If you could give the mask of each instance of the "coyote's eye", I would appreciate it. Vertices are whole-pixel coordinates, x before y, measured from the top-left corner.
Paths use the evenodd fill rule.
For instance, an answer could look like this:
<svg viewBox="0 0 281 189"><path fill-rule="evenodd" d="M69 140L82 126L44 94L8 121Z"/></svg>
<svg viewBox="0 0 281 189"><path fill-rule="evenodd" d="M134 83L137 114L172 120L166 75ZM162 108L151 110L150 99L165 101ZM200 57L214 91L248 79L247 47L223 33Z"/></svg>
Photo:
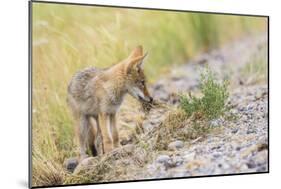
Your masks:
<svg viewBox="0 0 281 189"><path fill-rule="evenodd" d="M140 80L137 82L140 87L144 87L145 85L145 81L144 80Z"/></svg>

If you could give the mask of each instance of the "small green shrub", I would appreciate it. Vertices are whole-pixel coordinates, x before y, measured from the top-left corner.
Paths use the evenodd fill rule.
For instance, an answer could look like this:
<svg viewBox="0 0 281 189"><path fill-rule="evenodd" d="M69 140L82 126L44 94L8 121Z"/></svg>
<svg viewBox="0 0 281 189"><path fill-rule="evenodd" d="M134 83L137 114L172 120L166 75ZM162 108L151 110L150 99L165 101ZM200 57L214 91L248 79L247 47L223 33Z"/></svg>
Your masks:
<svg viewBox="0 0 281 189"><path fill-rule="evenodd" d="M200 89L203 95L202 98L200 98L193 96L189 93L189 95L180 95L180 108L184 110L186 112L188 116L190 116L195 113L199 115L204 118L210 119L214 119L224 114L227 109L226 102L229 95L227 88L228 86L228 82L226 81L221 82L223 83L218 82L213 73L208 69L206 69L206 70L202 72L200 82Z"/></svg>

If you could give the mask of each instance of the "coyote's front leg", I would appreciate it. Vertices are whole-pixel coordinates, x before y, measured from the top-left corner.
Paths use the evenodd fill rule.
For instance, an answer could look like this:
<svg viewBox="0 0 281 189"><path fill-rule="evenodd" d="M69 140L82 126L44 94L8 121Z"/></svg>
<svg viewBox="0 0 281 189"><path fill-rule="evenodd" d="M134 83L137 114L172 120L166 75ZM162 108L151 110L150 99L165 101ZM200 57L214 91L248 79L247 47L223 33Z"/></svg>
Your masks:
<svg viewBox="0 0 281 189"><path fill-rule="evenodd" d="M87 152L86 154L87 146L88 134L90 129L89 128L89 121L87 117L88 116L82 115L81 114L80 119L78 130L79 135L80 151L80 160L82 160L88 157Z"/></svg>
<svg viewBox="0 0 281 189"><path fill-rule="evenodd" d="M107 153L111 151L113 148L113 141L111 133L111 126L110 115L106 113L100 113L99 116L98 121L99 119L99 125L101 133L102 139L103 149L103 153Z"/></svg>
<svg viewBox="0 0 281 189"><path fill-rule="evenodd" d="M120 147L119 146L119 136L117 127L116 118L116 114L110 114L111 129L112 133L113 143L114 148Z"/></svg>

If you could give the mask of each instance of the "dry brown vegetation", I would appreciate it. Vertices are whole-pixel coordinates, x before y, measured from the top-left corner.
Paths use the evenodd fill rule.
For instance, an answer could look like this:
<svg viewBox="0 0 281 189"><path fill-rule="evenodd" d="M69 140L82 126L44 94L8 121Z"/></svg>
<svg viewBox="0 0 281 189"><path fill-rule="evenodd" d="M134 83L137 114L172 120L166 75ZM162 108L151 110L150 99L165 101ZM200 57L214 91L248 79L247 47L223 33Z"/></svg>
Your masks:
<svg viewBox="0 0 281 189"><path fill-rule="evenodd" d="M140 179L141 177L148 178L149 172L145 175L140 175L137 173L143 174L143 170L147 164L150 162L160 153L167 150L167 147L170 142L175 140L180 139L186 142L191 142L199 138L203 138L213 130L219 130L217 129L213 129L208 125L206 121L193 117L188 117L184 111L180 110L171 109L166 112L167 117L160 125L149 132L145 133L141 133L137 135L135 140L132 143L116 149L108 154L84 160L75 170L73 174L67 175L64 183L67 184L88 183L130 180Z"/></svg>

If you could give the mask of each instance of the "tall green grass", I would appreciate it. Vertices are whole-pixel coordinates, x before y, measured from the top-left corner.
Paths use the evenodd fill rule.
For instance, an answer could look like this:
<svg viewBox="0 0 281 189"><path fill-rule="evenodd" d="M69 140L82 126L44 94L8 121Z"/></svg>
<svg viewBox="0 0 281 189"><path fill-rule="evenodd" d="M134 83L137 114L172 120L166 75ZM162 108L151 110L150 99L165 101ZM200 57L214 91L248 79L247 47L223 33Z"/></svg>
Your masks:
<svg viewBox="0 0 281 189"><path fill-rule="evenodd" d="M259 83L267 83L268 75L267 59L268 60L267 44L263 44L265 45L259 46L259 51L251 57L251 58L248 64L247 63L241 71L241 78L247 86L248 85Z"/></svg>
<svg viewBox="0 0 281 189"><path fill-rule="evenodd" d="M266 20L262 18L217 15L193 13L187 13L126 9L64 5L53 4L33 3L33 29L33 79L33 151L32 151L34 162L33 168L35 173L33 177L34 185L46 184L39 176L43 166L38 164L51 161L55 165L61 165L65 158L76 154L77 141L74 136L74 123L66 103L66 91L68 83L75 72L89 66L106 67L118 62L127 56L132 48L140 44L144 46L145 51L149 51L149 57L145 66L145 70L151 83L162 73L168 71L171 65L184 63L190 58L203 51L208 50L245 35L259 33L266 29Z"/></svg>

